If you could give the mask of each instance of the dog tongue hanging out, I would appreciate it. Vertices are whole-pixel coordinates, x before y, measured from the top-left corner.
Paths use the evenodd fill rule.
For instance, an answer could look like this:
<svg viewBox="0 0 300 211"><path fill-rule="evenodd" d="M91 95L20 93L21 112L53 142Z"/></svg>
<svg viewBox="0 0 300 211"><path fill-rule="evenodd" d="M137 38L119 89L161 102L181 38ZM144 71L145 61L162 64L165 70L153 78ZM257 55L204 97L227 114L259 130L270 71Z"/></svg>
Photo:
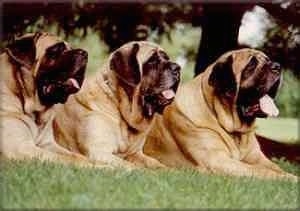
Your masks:
<svg viewBox="0 0 300 211"><path fill-rule="evenodd" d="M58 114L55 119L55 128L57 139L59 143L72 151L78 151L85 156L91 161L96 163L100 162L113 166L126 167L130 168L134 166L157 168L163 166L158 161L143 154L143 145L147 134L153 124L152 123L156 117L155 113L162 113L165 109L174 99L178 86L180 78L180 67L168 57L167 53L159 46L153 43L145 42L132 42L124 45L112 53L102 68L96 76L85 81L82 90L76 95L70 98L66 104L57 108ZM68 81L76 87L76 81Z"/></svg>
<svg viewBox="0 0 300 211"><path fill-rule="evenodd" d="M263 118L268 117L275 117L279 115L279 110L275 104L274 99L277 93L281 80L281 69L279 64L275 62L271 62L268 57L264 57L265 62L262 64L258 63L260 58L252 57L242 73L240 81L240 87L237 98L237 106L239 115L242 121L245 121L251 124L255 119L257 117ZM255 71L252 70L255 68Z"/></svg>
<svg viewBox="0 0 300 211"><path fill-rule="evenodd" d="M162 94L166 99L171 99L175 97L175 92L171 89L170 89L163 91Z"/></svg>
<svg viewBox="0 0 300 211"><path fill-rule="evenodd" d="M264 156L255 135L255 118L276 117L279 113L274 101L281 79L280 65L270 60L263 52L252 49L242 49L226 53L219 58L202 73L190 81L180 86L173 103L164 110L163 115L158 117L148 136L144 149L146 154L154 157L167 166L178 167L193 167L197 170L230 175L266 178L283 178L297 181L297 177L285 172ZM162 94L167 98L171 98L173 93L165 90Z"/></svg>
<svg viewBox="0 0 300 211"><path fill-rule="evenodd" d="M262 111L263 112L267 115L273 117L275 117L279 115L279 111L275 104L273 99L268 95L265 95L259 99L259 102L260 108Z"/></svg>

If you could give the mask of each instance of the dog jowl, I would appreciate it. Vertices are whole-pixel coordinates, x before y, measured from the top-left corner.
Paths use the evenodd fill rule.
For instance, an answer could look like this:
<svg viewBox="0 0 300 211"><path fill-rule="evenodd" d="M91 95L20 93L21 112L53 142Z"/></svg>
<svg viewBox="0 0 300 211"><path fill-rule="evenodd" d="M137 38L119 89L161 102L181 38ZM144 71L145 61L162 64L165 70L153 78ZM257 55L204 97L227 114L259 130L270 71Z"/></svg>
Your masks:
<svg viewBox="0 0 300 211"><path fill-rule="evenodd" d="M216 93L224 102L232 105L236 105L237 112L241 120L250 123L257 117L277 116L279 112L274 102L274 100L281 82L281 69L279 64L271 61L268 57L260 52L253 50L251 54L245 58L242 53L244 51L248 51L245 49L240 51L240 57L229 55L224 62L216 64L210 76L210 84L214 85ZM232 68L235 66L244 66L239 70L239 74L233 73L236 71ZM241 76L238 78L235 76L237 75Z"/></svg>
<svg viewBox="0 0 300 211"><path fill-rule="evenodd" d="M264 58L262 63L260 65L256 58L252 57L250 61L244 69L242 73L241 80L241 84L239 94L237 100L238 107L238 111L241 117L246 119L251 120L256 117L278 116L279 112L274 102L274 99L277 93L281 80L281 69L279 64L275 62L271 62L267 57Z"/></svg>
<svg viewBox="0 0 300 211"><path fill-rule="evenodd" d="M88 58L87 52L81 49L70 49L63 41L52 46L47 49L43 58L40 65L36 79L38 93L42 104L47 105L52 105L58 103L65 103L69 95L77 92L80 88L83 82L86 67Z"/></svg>
<svg viewBox="0 0 300 211"><path fill-rule="evenodd" d="M168 56L162 51L156 51L143 65L143 70L145 77L145 79L141 85L141 94L142 92L141 100L143 107L143 111L146 116L151 117L154 112L162 113L165 107L170 104L175 96L179 84L180 76L180 67L175 63L170 61Z"/></svg>
<svg viewBox="0 0 300 211"><path fill-rule="evenodd" d="M83 83L88 57L88 53L81 49L72 49L70 45L47 33L35 33L35 34L22 37L7 47L9 53L14 63L25 67L29 70L32 69L36 69L32 74L35 79L34 84L38 92L41 104L48 106L58 103L64 103L67 99L69 95L78 91Z"/></svg>
<svg viewBox="0 0 300 211"><path fill-rule="evenodd" d="M72 49L68 43L64 42L58 37L45 32L37 32L23 35L7 46L4 51L0 56L0 76L1 90L0 95L2 101L0 105L0 127L1 133L6 138L0 140L0 157L19 160L35 158L44 161L48 161L87 166L94 166L79 154L68 151L57 144L54 139L53 128L53 119L56 114L55 108L53 104L65 102L69 95L78 91L82 83L87 61L87 53L80 49Z"/></svg>
<svg viewBox="0 0 300 211"><path fill-rule="evenodd" d="M135 43L128 54L120 52L116 52L113 57L111 63L111 69L115 70L120 77L120 82L129 97L131 99L136 88L138 89L139 95L139 103L142 109L143 115L147 118L152 118L155 112L162 113L165 107L170 104L173 100L179 84L180 78L180 66L172 61L164 51L160 49L153 50L149 58L141 63L138 60L139 49L140 47L138 43Z"/></svg>

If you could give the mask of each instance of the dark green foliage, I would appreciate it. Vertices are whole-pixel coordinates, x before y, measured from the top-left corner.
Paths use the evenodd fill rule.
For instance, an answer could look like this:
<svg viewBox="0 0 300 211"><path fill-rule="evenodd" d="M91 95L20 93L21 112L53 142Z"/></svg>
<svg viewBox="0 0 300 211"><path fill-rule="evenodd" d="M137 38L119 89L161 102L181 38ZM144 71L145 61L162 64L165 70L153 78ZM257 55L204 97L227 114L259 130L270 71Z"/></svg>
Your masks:
<svg viewBox="0 0 300 211"><path fill-rule="evenodd" d="M300 113L300 92L299 94L300 86L300 80L293 74L289 71L285 71L283 77L283 82L278 94L276 98L276 102L279 108L280 112L280 116L285 117L298 117L299 119Z"/></svg>

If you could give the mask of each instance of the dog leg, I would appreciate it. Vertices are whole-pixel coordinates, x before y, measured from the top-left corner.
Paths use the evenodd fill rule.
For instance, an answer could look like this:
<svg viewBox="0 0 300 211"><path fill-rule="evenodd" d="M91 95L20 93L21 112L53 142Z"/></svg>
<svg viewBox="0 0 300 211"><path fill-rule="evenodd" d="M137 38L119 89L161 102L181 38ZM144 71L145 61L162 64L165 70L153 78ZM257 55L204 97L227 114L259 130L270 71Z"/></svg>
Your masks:
<svg viewBox="0 0 300 211"><path fill-rule="evenodd" d="M261 154L258 162L256 165L259 166L263 166L263 167L271 170L277 172L282 175L286 175L286 177L294 178L296 176L290 173L286 172L280 168L277 164L274 163L270 160L261 152L259 153Z"/></svg>
<svg viewBox="0 0 300 211"><path fill-rule="evenodd" d="M93 162L99 162L104 163L109 166L113 168L124 168L128 170L132 170L138 168L134 164L127 161L109 152L104 152L99 150L95 150L97 151L96 153L92 153L91 150L87 155L88 159L92 161Z"/></svg>
<svg viewBox="0 0 300 211"><path fill-rule="evenodd" d="M41 140L39 142L39 139L35 141L36 145L40 148L55 153L63 155L68 155L76 157L80 157L84 159L86 159L84 156L78 153L70 151L67 149L58 144L54 139L53 135L53 131L52 128L47 129L48 133L40 137Z"/></svg>
<svg viewBox="0 0 300 211"><path fill-rule="evenodd" d="M103 165L97 164L93 164L83 157L76 154L72 154L66 153L60 154L50 151L41 148L35 145L32 132L30 129L29 124L24 122L19 119L8 117L4 117L6 118L1 118L0 127L1 134L3 138L0 139L0 153L4 158L20 160L25 159L38 159L44 161L57 162L67 164L72 164L77 166L90 167L103 167Z"/></svg>
<svg viewBox="0 0 300 211"><path fill-rule="evenodd" d="M277 164L274 163L266 157L260 149L258 142L255 140L251 143L253 143L251 150L247 155L241 162L243 162L249 164L253 166L257 166L259 168L263 168L276 172L281 175L286 175L287 177L291 177L295 176L291 174L286 172L280 168Z"/></svg>
<svg viewBox="0 0 300 211"><path fill-rule="evenodd" d="M127 156L126 159L127 160L141 167L152 168L154 169L159 168L166 168L168 167L161 163L157 160L151 157L146 155L142 152L137 152L137 153Z"/></svg>
<svg viewBox="0 0 300 211"><path fill-rule="evenodd" d="M230 157L231 154L226 150L226 145L222 144L223 142L217 134L208 132L204 130L200 133L196 133L200 136L195 136L185 140L184 142L180 142L182 148L186 156L190 158L200 171L205 172L218 173L227 175L240 176L256 177L260 178L273 179L286 179L294 181L298 180L296 176L287 173L283 171L278 167L275 168L276 164L271 164L264 159L262 154L260 154L259 148L255 148L242 160L240 160ZM266 164L267 162L267 166L262 164ZM269 167L272 165L272 168Z"/></svg>
<svg viewBox="0 0 300 211"><path fill-rule="evenodd" d="M274 163L266 157L265 156L261 151L256 151L254 154L250 155L244 159L242 160L245 161L247 163L264 167L272 170L275 171L282 173L284 173L284 172L278 165Z"/></svg>
<svg viewBox="0 0 300 211"><path fill-rule="evenodd" d="M92 163L90 162L82 156L78 155L74 153L70 154L57 154L51 151L48 151L44 149L37 147L33 144L27 144L25 145L20 145L20 147L10 151L2 152L3 157L10 159L16 160L33 159L37 159L41 161L47 161L51 162L77 166L82 167L93 167L102 168L107 166L103 165L102 165L98 163Z"/></svg>
<svg viewBox="0 0 300 211"><path fill-rule="evenodd" d="M195 160L205 166L208 171L214 173L219 173L227 175L237 176L241 176L254 177L265 179L285 179L297 182L299 178L291 174L280 171L276 171L265 166L260 165L256 164L250 164L230 158L222 152L219 153L215 151L210 154L203 151L199 151L198 154L202 153L201 154L201 158L199 155ZM203 168L200 169L203 171Z"/></svg>
<svg viewBox="0 0 300 211"><path fill-rule="evenodd" d="M89 115L82 119L80 123L77 128L77 137L80 149L79 150L90 160L94 162L101 162L112 167L123 168L129 169L127 170L135 169L136 167L135 165L121 158L116 155L118 151L118 140L120 139L119 134L115 132L119 130L119 125L112 122L110 118L104 116L101 118L98 117L98 112L93 115Z"/></svg>
<svg viewBox="0 0 300 211"><path fill-rule="evenodd" d="M49 143L45 146L40 146L40 148L50 151L54 153L60 154L63 155L68 155L78 157L82 157L80 158L87 159L84 156L78 153L70 151L67 149L57 144L56 142L52 141L53 142Z"/></svg>

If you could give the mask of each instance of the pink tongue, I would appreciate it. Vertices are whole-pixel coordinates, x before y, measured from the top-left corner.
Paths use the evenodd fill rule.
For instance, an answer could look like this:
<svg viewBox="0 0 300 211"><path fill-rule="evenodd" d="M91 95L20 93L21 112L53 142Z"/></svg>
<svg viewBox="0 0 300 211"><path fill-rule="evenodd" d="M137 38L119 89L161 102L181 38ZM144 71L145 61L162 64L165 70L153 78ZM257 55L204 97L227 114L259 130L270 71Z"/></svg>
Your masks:
<svg viewBox="0 0 300 211"><path fill-rule="evenodd" d="M76 79L72 78L69 78L67 81L67 83L71 83L72 85L73 86L78 89L80 89L80 86Z"/></svg>
<svg viewBox="0 0 300 211"><path fill-rule="evenodd" d="M47 85L49 86L44 86L43 89L44 93L46 94L50 93L53 87L52 85Z"/></svg>
<svg viewBox="0 0 300 211"><path fill-rule="evenodd" d="M170 89L163 91L162 94L166 99L171 99L175 97L175 92L171 89Z"/></svg>
<svg viewBox="0 0 300 211"><path fill-rule="evenodd" d="M278 116L279 112L279 111L274 102L272 98L268 95L264 95L264 96L260 98L259 103L260 107L263 112L269 116L276 117L274 116Z"/></svg>

